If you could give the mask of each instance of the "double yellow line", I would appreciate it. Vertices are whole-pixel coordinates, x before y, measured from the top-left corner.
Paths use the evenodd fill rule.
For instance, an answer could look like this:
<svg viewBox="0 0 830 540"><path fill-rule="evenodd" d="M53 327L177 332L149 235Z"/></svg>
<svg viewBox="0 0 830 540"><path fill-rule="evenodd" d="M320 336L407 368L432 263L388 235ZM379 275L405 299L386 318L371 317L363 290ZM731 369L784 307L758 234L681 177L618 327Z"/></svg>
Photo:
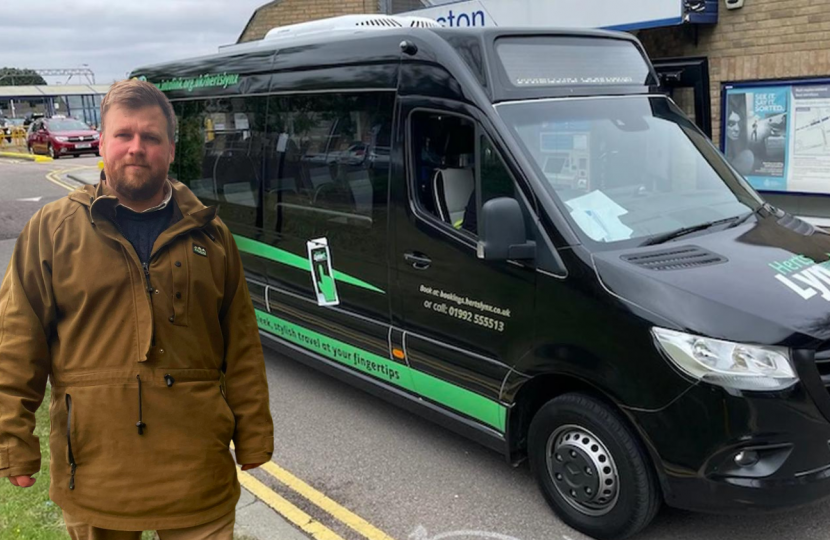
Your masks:
<svg viewBox="0 0 830 540"><path fill-rule="evenodd" d="M273 462L268 462L260 467L263 471L331 516L368 540L395 540L384 532ZM238 478L241 485L297 527L317 540L343 540L343 538L267 486L252 475L238 468ZM64 183L60 178L65 174L88 167L77 167L68 169L52 171L45 176L47 180L72 192L76 187Z"/></svg>
<svg viewBox="0 0 830 540"><path fill-rule="evenodd" d="M261 466L262 470L278 481L368 540L394 540L390 536L290 473L273 462L269 462ZM249 473L237 470L240 483L257 497L303 531L318 540L344 540L340 536L324 525L269 488Z"/></svg>

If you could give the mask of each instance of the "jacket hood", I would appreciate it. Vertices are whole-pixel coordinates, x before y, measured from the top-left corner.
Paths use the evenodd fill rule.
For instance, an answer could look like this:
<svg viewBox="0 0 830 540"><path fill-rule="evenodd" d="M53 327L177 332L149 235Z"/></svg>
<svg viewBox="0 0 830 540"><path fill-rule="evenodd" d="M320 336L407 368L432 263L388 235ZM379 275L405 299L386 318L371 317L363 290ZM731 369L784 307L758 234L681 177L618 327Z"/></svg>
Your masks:
<svg viewBox="0 0 830 540"><path fill-rule="evenodd" d="M611 293L675 323L679 329L702 335L733 341L796 347L814 347L830 337L830 236L793 216L766 213L755 222L730 229L716 231L656 246L595 253L592 258L599 278Z"/></svg>

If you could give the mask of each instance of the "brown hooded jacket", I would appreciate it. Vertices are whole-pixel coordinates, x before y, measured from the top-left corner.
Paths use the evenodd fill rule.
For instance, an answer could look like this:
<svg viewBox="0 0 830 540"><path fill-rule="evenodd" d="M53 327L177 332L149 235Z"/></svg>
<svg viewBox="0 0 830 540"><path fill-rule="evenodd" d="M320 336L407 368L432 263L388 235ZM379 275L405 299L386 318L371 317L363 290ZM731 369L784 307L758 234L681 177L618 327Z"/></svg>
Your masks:
<svg viewBox="0 0 830 540"><path fill-rule="evenodd" d="M78 519L97 527L120 530L185 528L208 522L234 510L240 491L229 443L233 440L239 464L267 462L273 451L273 431L263 357L258 330L237 247L227 227L181 183L173 182L174 219L155 242L149 265L144 268L131 244L121 235L112 219L118 202L105 183L80 189L38 211L22 231L0 290L0 477L33 474L40 469L39 441L33 434L36 410L43 399L47 378L51 379L51 499Z"/></svg>

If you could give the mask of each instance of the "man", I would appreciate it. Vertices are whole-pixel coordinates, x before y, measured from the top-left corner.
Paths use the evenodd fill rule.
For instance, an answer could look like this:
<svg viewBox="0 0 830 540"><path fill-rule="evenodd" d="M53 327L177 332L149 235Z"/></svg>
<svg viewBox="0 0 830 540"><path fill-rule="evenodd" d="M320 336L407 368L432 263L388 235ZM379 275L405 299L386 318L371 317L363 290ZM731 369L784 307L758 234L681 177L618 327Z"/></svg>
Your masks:
<svg viewBox="0 0 830 540"><path fill-rule="evenodd" d="M234 511L240 490L229 445L233 439L237 461L245 471L270 460L273 449L273 431L261 343L237 248L227 227L182 184L166 179L175 152L174 137L176 119L168 99L150 83L132 80L114 84L101 105L102 133L100 147L106 175L98 185L80 189L38 211L21 232L0 291L0 473L18 487L30 487L41 464L38 439L33 435L34 415L44 395L48 375L51 380L51 498L62 510L72 539L138 539L142 530L157 530L161 539L232 538Z"/></svg>

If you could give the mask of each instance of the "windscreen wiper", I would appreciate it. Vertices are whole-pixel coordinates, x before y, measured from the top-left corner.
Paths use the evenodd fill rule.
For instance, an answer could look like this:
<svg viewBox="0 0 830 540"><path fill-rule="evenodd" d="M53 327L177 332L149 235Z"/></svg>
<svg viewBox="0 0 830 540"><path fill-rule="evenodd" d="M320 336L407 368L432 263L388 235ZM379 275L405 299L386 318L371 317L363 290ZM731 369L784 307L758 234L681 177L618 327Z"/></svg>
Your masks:
<svg viewBox="0 0 830 540"><path fill-rule="evenodd" d="M695 226L685 227L659 235L652 237L640 245L642 246L646 246L664 243L671 240L696 232L708 229L714 226L720 225L743 217L745 216L733 216L733 217L707 222Z"/></svg>

